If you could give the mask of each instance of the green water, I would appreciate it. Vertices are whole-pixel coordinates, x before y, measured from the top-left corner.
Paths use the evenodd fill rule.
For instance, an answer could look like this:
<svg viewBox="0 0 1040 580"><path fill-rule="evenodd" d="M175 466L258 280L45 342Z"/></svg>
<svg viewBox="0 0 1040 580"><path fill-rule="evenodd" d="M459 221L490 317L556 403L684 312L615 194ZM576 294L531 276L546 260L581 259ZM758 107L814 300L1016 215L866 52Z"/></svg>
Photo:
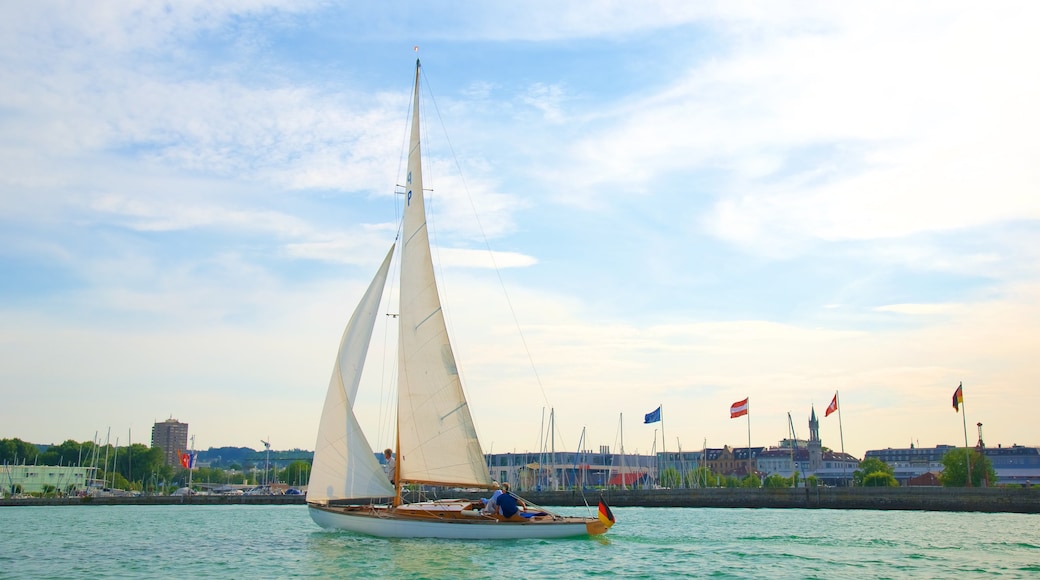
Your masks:
<svg viewBox="0 0 1040 580"><path fill-rule="evenodd" d="M486 542L435 540L386 540L317 529L302 506L77 506L0 508L0 578L573 578L596 577L655 578L669 577L764 578L893 578L1040 577L1040 515L879 511L658 508L614 508L618 523L605 537L547 541L529 540ZM584 509L560 508L563 513L585 514Z"/></svg>

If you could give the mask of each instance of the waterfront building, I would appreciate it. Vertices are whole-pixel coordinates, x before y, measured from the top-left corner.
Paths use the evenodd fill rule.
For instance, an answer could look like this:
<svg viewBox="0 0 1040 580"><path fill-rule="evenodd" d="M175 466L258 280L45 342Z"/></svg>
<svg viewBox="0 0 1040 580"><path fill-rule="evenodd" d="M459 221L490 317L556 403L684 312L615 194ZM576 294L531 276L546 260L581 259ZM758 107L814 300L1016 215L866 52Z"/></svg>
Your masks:
<svg viewBox="0 0 1040 580"><path fill-rule="evenodd" d="M154 423L152 430L152 439L151 444L153 448L159 448L163 450L165 459L165 464L174 467L180 467L179 452L187 451L188 433L188 423L182 423L175 419L171 418L165 421Z"/></svg>
<svg viewBox="0 0 1040 580"><path fill-rule="evenodd" d="M533 490L537 491L567 489L578 487L648 487L654 485L654 456L611 453L608 446L601 446L600 451L562 452L537 452L485 454L491 478L496 481L509 483L515 491Z"/></svg>
<svg viewBox="0 0 1040 580"><path fill-rule="evenodd" d="M750 472L755 470L758 457L766 449L762 447L731 447L727 445L722 448L708 448L703 450L702 459L702 464L710 469L713 473L741 478L746 477Z"/></svg>
<svg viewBox="0 0 1040 580"><path fill-rule="evenodd" d="M907 485L911 480L928 473L941 473L943 469L942 458L946 453L957 447L949 445L938 445L933 448L924 448L911 444L910 448L890 448L866 451L863 459L874 458L879 459L893 468L896 480L902 485Z"/></svg>
<svg viewBox="0 0 1040 580"><path fill-rule="evenodd" d="M5 464L0 467L0 481L5 494L32 493L40 493L55 492L61 494L75 494L86 490L88 480L93 478L94 468L84 467L29 465L9 465Z"/></svg>
<svg viewBox="0 0 1040 580"><path fill-rule="evenodd" d="M974 449L985 454L992 464L998 480L990 483L997 485L1029 485L1040 481L1040 447L1014 445L1007 447L1000 445L995 448L979 445ZM866 451L865 458L876 458L886 463L894 469L896 479L903 485L907 485L911 480L927 473L940 474L944 467L942 459L946 453L959 447L951 445L938 445L933 448L925 448L912 445L907 448L890 448Z"/></svg>
<svg viewBox="0 0 1040 580"><path fill-rule="evenodd" d="M831 486L850 486L853 474L859 467L860 460L847 453L836 452L828 449L822 449L818 459L811 458L809 449L788 449L780 447L772 447L759 454L758 471L764 477L775 474L788 478L797 471L801 480L809 476L815 476L821 484Z"/></svg>
<svg viewBox="0 0 1040 580"><path fill-rule="evenodd" d="M833 486L849 486L854 472L859 466L859 460L847 453L837 452L824 448L819 433L819 422L813 407L809 419L809 428L810 436L808 441L785 439L780 442L779 446L763 450L758 454L757 471L764 477L774 474L789 478L796 472L803 478L814 475L821 484Z"/></svg>
<svg viewBox="0 0 1040 580"><path fill-rule="evenodd" d="M997 448L984 448L983 451L990 460L996 473L998 485L1023 485L1028 486L1040 481L1040 447L1031 447L1016 445L1009 447L998 446Z"/></svg>

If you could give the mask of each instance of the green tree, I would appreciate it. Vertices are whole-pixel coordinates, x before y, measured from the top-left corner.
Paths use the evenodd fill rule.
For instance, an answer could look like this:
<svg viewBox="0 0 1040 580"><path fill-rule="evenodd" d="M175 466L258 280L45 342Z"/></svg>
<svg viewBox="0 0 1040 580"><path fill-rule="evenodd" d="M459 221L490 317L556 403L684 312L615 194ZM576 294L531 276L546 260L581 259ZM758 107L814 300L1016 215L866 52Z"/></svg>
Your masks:
<svg viewBox="0 0 1040 580"><path fill-rule="evenodd" d="M282 470L278 474L279 480L294 486L298 486L305 485L309 479L311 466L310 462L301 460L295 460L290 463Z"/></svg>
<svg viewBox="0 0 1040 580"><path fill-rule="evenodd" d="M114 489L130 490L130 485L127 479L121 474L117 472L104 472L99 469L98 472L98 478L105 482L103 486Z"/></svg>
<svg viewBox="0 0 1040 580"><path fill-rule="evenodd" d="M766 477L763 482L763 487L770 488L785 488L790 486L790 479L775 473Z"/></svg>
<svg viewBox="0 0 1040 580"><path fill-rule="evenodd" d="M819 478L815 474L807 477L805 481L807 486L811 488L815 488L819 486Z"/></svg>
<svg viewBox="0 0 1040 580"><path fill-rule="evenodd" d="M730 488L737 488L742 487L741 480L737 477L733 475L728 475L721 477L721 487Z"/></svg>
<svg viewBox="0 0 1040 580"><path fill-rule="evenodd" d="M748 488L757 488L761 487L761 480L757 474L752 473L744 477L741 481L741 487Z"/></svg>
<svg viewBox="0 0 1040 580"><path fill-rule="evenodd" d="M25 442L17 438L12 439L0 439L0 464L5 462L9 464L32 464L36 461L39 451L35 445Z"/></svg>
<svg viewBox="0 0 1040 580"><path fill-rule="evenodd" d="M865 487L897 487L900 485L893 475L882 471L876 471L866 475L863 479L862 485Z"/></svg>
<svg viewBox="0 0 1040 580"><path fill-rule="evenodd" d="M130 482L142 482L147 479L165 463L165 457L162 449L149 447L142 444L134 444L128 447L119 448L115 463L115 470ZM143 483L138 483L135 487L139 489Z"/></svg>
<svg viewBox="0 0 1040 580"><path fill-rule="evenodd" d="M859 465L859 469L853 473L853 485L858 486L863 486L866 477L873 473L886 473L894 477L894 469L886 463L880 459L871 457L863 460Z"/></svg>
<svg viewBox="0 0 1040 580"><path fill-rule="evenodd" d="M79 465L89 460L92 445L82 444L70 439L59 445L53 445L43 452L39 454L39 463L45 465Z"/></svg>
<svg viewBox="0 0 1040 580"><path fill-rule="evenodd" d="M706 466L701 466L692 470L687 473L687 487L720 487L720 479L718 475L714 473Z"/></svg>
<svg viewBox="0 0 1040 580"><path fill-rule="evenodd" d="M949 450L943 457L942 461L944 468L939 477L943 487L964 487L967 480L967 451L963 448ZM976 450L970 450L971 464L971 487L993 486L996 481L996 473L989 458Z"/></svg>
<svg viewBox="0 0 1040 580"><path fill-rule="evenodd" d="M661 471L659 478L659 482L662 487L669 488L678 488L681 484L681 476L678 470L673 467L667 467Z"/></svg>

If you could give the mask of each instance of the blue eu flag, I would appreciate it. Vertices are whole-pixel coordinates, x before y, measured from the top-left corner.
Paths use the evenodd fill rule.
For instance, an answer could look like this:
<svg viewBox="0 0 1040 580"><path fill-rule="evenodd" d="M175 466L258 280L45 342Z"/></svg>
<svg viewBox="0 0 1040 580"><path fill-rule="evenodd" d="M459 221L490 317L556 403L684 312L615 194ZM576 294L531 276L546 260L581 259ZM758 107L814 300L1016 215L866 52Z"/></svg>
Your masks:
<svg viewBox="0 0 1040 580"><path fill-rule="evenodd" d="M657 422L661 421L661 408L660 406L652 412L646 414L644 418L644 424L648 424Z"/></svg>

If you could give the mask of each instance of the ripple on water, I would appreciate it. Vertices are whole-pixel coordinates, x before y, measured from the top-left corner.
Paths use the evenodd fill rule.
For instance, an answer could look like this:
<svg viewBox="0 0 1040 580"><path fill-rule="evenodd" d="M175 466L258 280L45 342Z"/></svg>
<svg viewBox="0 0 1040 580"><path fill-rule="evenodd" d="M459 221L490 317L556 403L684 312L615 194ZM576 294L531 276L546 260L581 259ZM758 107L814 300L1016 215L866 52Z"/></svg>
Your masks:
<svg viewBox="0 0 1040 580"><path fill-rule="evenodd" d="M1040 518L1031 515L877 511L655 508L612 508L619 523L604 537L560 540L466 541L406 539L388 540L317 529L302 506L43 506L4 508L0 513L0 577L27 578L95 577L99 578L234 577L267 578L584 578L611 577L640 578L679 577L744 578L899 578L988 577L992 574L1027 577L1040 572ZM561 512L585 515L585 509L563 508Z"/></svg>

